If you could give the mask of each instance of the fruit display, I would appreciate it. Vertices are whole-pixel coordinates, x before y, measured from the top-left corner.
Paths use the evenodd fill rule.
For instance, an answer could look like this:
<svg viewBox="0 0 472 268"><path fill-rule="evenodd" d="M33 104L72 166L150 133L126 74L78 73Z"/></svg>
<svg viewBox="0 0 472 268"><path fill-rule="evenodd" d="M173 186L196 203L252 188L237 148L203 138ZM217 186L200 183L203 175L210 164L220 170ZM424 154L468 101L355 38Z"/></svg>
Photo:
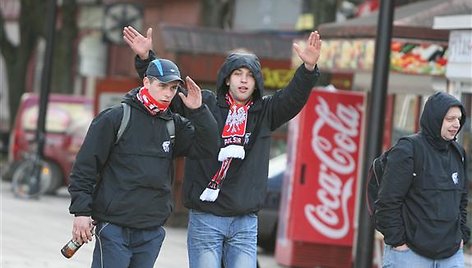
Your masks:
<svg viewBox="0 0 472 268"><path fill-rule="evenodd" d="M391 45L391 60L390 68L392 70L404 73L437 75L443 75L445 72L447 61L447 47L432 43L422 43L416 44L397 41L393 41Z"/></svg>
<svg viewBox="0 0 472 268"><path fill-rule="evenodd" d="M397 72L413 74L432 75L445 75L447 60L447 46L435 43L419 41L415 42L404 40L393 40L391 44L390 65L391 70ZM371 71L373 67L375 50L375 39L333 39L331 40L323 40L323 44L319 64L320 68L336 70L365 71Z"/></svg>

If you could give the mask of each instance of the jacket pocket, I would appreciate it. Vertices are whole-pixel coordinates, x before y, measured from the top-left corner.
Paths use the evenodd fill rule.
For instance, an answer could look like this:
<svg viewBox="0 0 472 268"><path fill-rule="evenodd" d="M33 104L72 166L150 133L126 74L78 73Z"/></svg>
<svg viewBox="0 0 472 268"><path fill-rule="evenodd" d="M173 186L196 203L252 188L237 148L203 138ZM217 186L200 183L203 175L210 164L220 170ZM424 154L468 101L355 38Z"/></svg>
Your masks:
<svg viewBox="0 0 472 268"><path fill-rule="evenodd" d="M421 195L417 198L420 202L424 202L423 207L429 208L426 216L432 220L447 221L455 221L459 215L460 195L460 186L454 183L453 179L444 174L431 174L427 171L421 176L420 189L417 194Z"/></svg>

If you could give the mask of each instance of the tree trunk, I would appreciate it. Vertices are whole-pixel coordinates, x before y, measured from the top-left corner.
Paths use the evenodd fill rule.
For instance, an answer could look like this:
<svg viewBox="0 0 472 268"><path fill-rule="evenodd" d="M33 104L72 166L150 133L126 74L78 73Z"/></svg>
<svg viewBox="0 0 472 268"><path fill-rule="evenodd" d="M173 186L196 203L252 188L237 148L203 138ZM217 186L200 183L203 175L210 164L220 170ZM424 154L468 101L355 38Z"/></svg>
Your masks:
<svg viewBox="0 0 472 268"><path fill-rule="evenodd" d="M332 22L336 21L336 14L337 10L338 2L337 0L319 1L315 0L311 0L312 14L314 14L314 28L317 29L320 24L328 22Z"/></svg>
<svg viewBox="0 0 472 268"><path fill-rule="evenodd" d="M45 23L47 11L47 1L41 0L20 0L20 13L18 19L20 39L19 37L19 44L15 45L11 41L7 39L3 15L0 11L0 52L5 60L7 80L8 82L8 98L10 118L10 129L12 126L17 109L22 95L26 90L26 83L28 76L28 71L31 71L30 64L36 64L32 59L36 51L39 38L45 35ZM55 56L53 63L52 85L52 92L56 92L69 93L73 92L73 65L76 45L75 44L77 33L76 13L77 9L76 0L63 0L61 15L62 22L57 24L62 26L61 30L57 34ZM37 59L41 61L44 59Z"/></svg>
<svg viewBox="0 0 472 268"><path fill-rule="evenodd" d="M6 71L9 92L8 93L9 108L10 120L10 127L13 125L14 119L21 97L25 90L25 75L27 71L27 62L19 57L16 62L11 62L5 58L6 66L7 66Z"/></svg>
<svg viewBox="0 0 472 268"><path fill-rule="evenodd" d="M14 117L20 101L21 95L25 92L26 78L30 61L38 42L39 35L44 24L42 17L45 12L45 6L43 1L29 0L21 0L21 7L19 21L20 42L16 47L7 39L4 24L3 15L0 13L0 37L0 50L5 60L8 85L9 99L10 127L12 126Z"/></svg>
<svg viewBox="0 0 472 268"><path fill-rule="evenodd" d="M234 8L234 0L202 0L201 14L202 26L209 27L224 29L228 29L232 28L232 20Z"/></svg>
<svg viewBox="0 0 472 268"><path fill-rule="evenodd" d="M63 2L61 16L58 18L62 19L62 28L57 31L54 55L52 78L51 85L51 92L55 92L69 94L73 93L74 63L76 47L76 43L75 43L78 31L76 18L77 6L75 0L64 0Z"/></svg>

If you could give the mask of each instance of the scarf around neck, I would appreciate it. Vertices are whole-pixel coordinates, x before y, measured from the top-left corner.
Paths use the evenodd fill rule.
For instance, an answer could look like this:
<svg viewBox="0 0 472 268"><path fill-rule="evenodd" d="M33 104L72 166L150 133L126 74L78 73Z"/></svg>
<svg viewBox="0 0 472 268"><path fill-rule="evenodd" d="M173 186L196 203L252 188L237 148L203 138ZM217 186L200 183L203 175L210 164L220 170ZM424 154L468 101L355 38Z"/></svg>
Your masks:
<svg viewBox="0 0 472 268"><path fill-rule="evenodd" d="M136 96L137 96L137 98L144 106L150 113L151 115L155 115L159 112L162 111L166 111L169 105L170 104L165 104L158 101L153 98L149 92L148 88L142 87L138 92Z"/></svg>
<svg viewBox="0 0 472 268"><path fill-rule="evenodd" d="M227 92L225 99L229 106L229 110L221 136L223 140L222 148L220 148L218 159L221 163L221 166L200 196L200 200L205 201L214 202L217 198L223 181L230 166L232 159L234 158L245 159L245 152L244 145L246 142L246 130L248 111L253 102L251 100L245 104L238 104Z"/></svg>

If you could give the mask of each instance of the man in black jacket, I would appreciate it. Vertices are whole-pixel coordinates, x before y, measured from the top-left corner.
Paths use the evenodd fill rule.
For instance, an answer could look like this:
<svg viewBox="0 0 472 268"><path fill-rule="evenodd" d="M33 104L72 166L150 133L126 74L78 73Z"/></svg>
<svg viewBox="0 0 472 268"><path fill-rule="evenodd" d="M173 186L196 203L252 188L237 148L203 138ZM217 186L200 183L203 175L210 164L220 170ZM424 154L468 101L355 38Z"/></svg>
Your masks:
<svg viewBox="0 0 472 268"><path fill-rule="evenodd" d="M70 175L69 191L71 195L70 213L75 215L72 232L74 240L80 243L92 241L92 218L97 224L95 228L96 242L92 264L93 268L111 267L116 268L153 268L166 233L162 227L173 208L171 188L172 180L172 162L174 157L187 156L200 159L216 155L217 151L218 130L216 122L206 105L202 103L201 89L187 76L186 81L188 91L186 95L179 93L181 101L188 108L187 119L171 112L168 108L179 87L183 82L178 68L173 62L165 59L156 59L149 63L143 82L143 87L133 89L124 96L123 102L130 106L130 118L126 129L117 142L116 138L124 110L121 105L104 110L96 117L91 124ZM174 121L175 139L170 138L167 123L170 119Z"/></svg>
<svg viewBox="0 0 472 268"><path fill-rule="evenodd" d="M401 139L388 155L385 171L379 191L375 217L378 230L384 235L385 247L383 263L384 267L464 267L463 245L469 241L470 231L466 224L467 216L468 190L469 184L467 175L465 155L464 150L455 140L465 121L465 110L459 100L444 92L438 92L430 97L426 103L420 121L421 130L414 141ZM423 162L419 168L418 174L414 173L414 163L420 153ZM418 153L412 148L422 148ZM418 142L415 147L411 142Z"/></svg>
<svg viewBox="0 0 472 268"><path fill-rule="evenodd" d="M220 150L218 156L211 159L187 159L183 187L183 198L185 206L190 209L187 242L190 268L220 268L222 261L226 268L255 268L257 255L257 213L264 201L268 171L268 166L271 137L271 132L297 115L304 106L320 73L316 65L320 55L321 41L318 32L311 32L303 49L295 43L294 49L303 63L296 70L294 76L286 88L278 91L271 96L264 96L264 83L259 60L255 54L243 52L231 53L220 68L217 76L216 95L210 91L203 91L203 102L207 104L218 123L220 139ZM146 38L131 27L124 27L124 39L137 55L136 66L141 77L149 62L156 57L152 51L152 30L148 29ZM172 109L184 115L188 113L177 98L173 104Z"/></svg>

